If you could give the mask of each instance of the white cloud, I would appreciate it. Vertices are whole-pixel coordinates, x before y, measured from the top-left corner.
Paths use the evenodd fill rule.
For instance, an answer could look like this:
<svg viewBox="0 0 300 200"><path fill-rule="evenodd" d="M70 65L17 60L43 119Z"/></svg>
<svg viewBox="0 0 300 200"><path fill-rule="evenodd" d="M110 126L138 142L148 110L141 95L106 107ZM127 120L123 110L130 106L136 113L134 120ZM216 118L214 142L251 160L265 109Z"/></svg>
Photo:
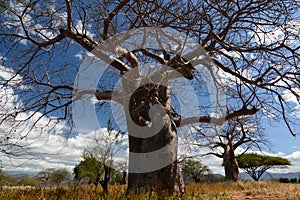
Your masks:
<svg viewBox="0 0 300 200"><path fill-rule="evenodd" d="M30 159L26 158L14 158L2 157L2 161L5 171L18 171L26 173L27 172L32 172L36 173L43 170L47 168L65 168L72 172L75 165L79 163L83 150L93 144L94 138L97 137L107 135L106 129L100 129L102 130L95 131L85 134L80 134L75 137L70 138L66 140L65 136L60 135L50 134L42 134L36 131L32 132L26 139L26 143L30 144L29 146L35 154Z"/></svg>
<svg viewBox="0 0 300 200"><path fill-rule="evenodd" d="M85 25L83 27L82 21L77 21L76 25L75 26L76 31L80 33L85 34L92 39L94 39L92 38L96 35L92 33L87 30L87 28L91 28L91 25L87 24L83 24Z"/></svg>
<svg viewBox="0 0 300 200"><path fill-rule="evenodd" d="M40 34L39 35L40 38L44 40L52 39L56 37L57 35L55 31L56 30L47 29L46 30L44 26L40 24L36 24L32 30L35 30L39 31Z"/></svg>
<svg viewBox="0 0 300 200"><path fill-rule="evenodd" d="M296 20L291 20L287 25L275 27L269 28L271 27L258 25L254 34L256 42L259 44L269 45L273 43L281 43L284 41L286 45L292 45L300 42L299 41L298 38L290 37L284 37L288 34L293 34L297 36L300 32L300 22Z"/></svg>
<svg viewBox="0 0 300 200"><path fill-rule="evenodd" d="M226 55L231 57L234 58L241 58L240 52L234 51L230 51L230 52L225 49L221 49L220 51Z"/></svg>
<svg viewBox="0 0 300 200"><path fill-rule="evenodd" d="M65 168L71 171L81 158L82 151L87 147L92 144L95 137L102 138L102 146L106 145L104 142L108 137L106 128L95 131L91 131L84 134L80 133L75 137L72 137L68 139L63 135L64 131L68 131L68 128L64 122L58 122L55 118L42 116L42 113L30 111L31 112L23 112L10 118L4 120L0 125L0 129L1 149L5 148L4 143L11 144L13 143L30 148L28 149L18 149L22 155L19 157L9 157L0 153L3 167L7 171L32 172L36 173L47 168ZM0 120L4 119L8 114L12 113L22 107L22 102L18 95L16 95L12 87L22 83L23 79L20 75L14 76L13 71L2 66L0 66L0 81L12 79L6 87L0 90ZM119 154L128 155L127 149L123 149ZM122 144L126 143L126 136ZM110 138L112 141L114 138Z"/></svg>
<svg viewBox="0 0 300 200"><path fill-rule="evenodd" d="M97 61L98 59L93 53L89 52L79 52L73 56L75 56L75 57L79 59L89 63L90 64L92 64L88 62L90 62Z"/></svg>
<svg viewBox="0 0 300 200"><path fill-rule="evenodd" d="M222 159L212 155L208 155L208 156L203 157L200 159L203 165L209 166L209 167L215 175L216 174L220 174L224 175L225 174L224 169L223 165L222 167L222 161L223 163Z"/></svg>
<svg viewBox="0 0 300 200"><path fill-rule="evenodd" d="M292 102L298 104L298 101L296 96L295 95L296 93L299 97L300 95L300 88L294 88L292 89L295 94L294 94L289 90L285 90L283 93L283 98L286 100L284 101Z"/></svg>
<svg viewBox="0 0 300 200"><path fill-rule="evenodd" d="M260 44L268 45L274 43L281 42L283 39L284 34L282 30L279 28L277 28L273 30L269 30L265 27L260 25L258 25L256 30L255 37L257 43Z"/></svg>
<svg viewBox="0 0 300 200"><path fill-rule="evenodd" d="M41 113L30 112L18 114L17 116L13 115L7 118L10 114L14 114L15 111L22 107L22 103L18 95L14 94L13 86L19 86L23 81L22 77L18 75L14 75L13 71L2 66L0 66L0 81L12 80L5 86L0 89L0 121L1 119L0 129L1 149L15 153L22 154L30 153L27 148L21 149L14 146L9 149L9 144L13 144L28 147L32 147L32 151L36 152L38 157L44 153L57 155L58 151L64 153L64 138L56 133L62 132L65 128L65 123L57 123L55 119L48 117L42 117ZM24 159L15 159L4 156L1 156L3 166L12 165L9 169L13 169L23 163L27 164L30 163L34 166L38 164L39 162ZM30 116L32 117L26 121L22 121ZM27 158L33 155L23 155ZM24 170L29 170L28 166L26 166ZM35 128L31 129L35 123ZM28 134L28 136L23 139L22 138ZM72 151L71 153L76 153L76 151ZM39 119L39 122L35 122Z"/></svg>
<svg viewBox="0 0 300 200"><path fill-rule="evenodd" d="M300 105L299 98L298 100L296 96L295 95L295 94L298 95L298 98L300 97L300 89L298 88L293 88L292 87L293 93L289 90L285 90L282 95L285 101L289 102L294 104L294 109L292 113L290 113L297 117L300 118Z"/></svg>
<svg viewBox="0 0 300 200"><path fill-rule="evenodd" d="M20 85L22 83L23 79L20 75L15 75L14 71L10 69L6 68L5 67L0 65L0 84L1 82L5 83L3 82L10 80L8 83L8 85L12 86L16 85Z"/></svg>
<svg viewBox="0 0 300 200"><path fill-rule="evenodd" d="M9 1L8 6L13 12L5 11L4 10L3 15L7 18L14 23L4 22L7 28L15 29L18 35L22 36L26 38L27 37L22 26L24 25L26 29L33 38L37 40L44 40L51 39L57 36L56 32L57 32L58 27L63 27L66 23L67 15L66 11L59 10L55 4L47 5L47 9L41 10L40 14L38 14L42 19L38 18L38 19L33 20L32 16L34 15L33 10L28 12L24 12L25 8L28 11L26 4L22 2L18 2ZM28 45L28 40L24 39L16 38L16 40L20 40L19 42L24 45ZM46 20L51 20L51 28L42 24L36 22L40 21L43 23L47 23ZM22 16L22 24L21 21L18 16ZM36 5L38 7L40 6Z"/></svg>

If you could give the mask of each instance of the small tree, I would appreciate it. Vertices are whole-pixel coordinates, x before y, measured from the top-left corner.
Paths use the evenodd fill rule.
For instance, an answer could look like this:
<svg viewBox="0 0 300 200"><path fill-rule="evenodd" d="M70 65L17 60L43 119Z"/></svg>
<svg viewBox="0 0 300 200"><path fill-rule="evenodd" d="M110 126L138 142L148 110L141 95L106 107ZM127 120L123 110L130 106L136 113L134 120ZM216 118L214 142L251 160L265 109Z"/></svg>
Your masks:
<svg viewBox="0 0 300 200"><path fill-rule="evenodd" d="M83 153L82 157L83 159L79 164L75 166L74 171L74 178L79 181L86 180L89 184L92 183L97 187L100 183L102 187L104 192L107 193L108 191L108 183L115 171L110 160L107 160L104 164L101 159L99 159L95 152L90 152L86 150Z"/></svg>
<svg viewBox="0 0 300 200"><path fill-rule="evenodd" d="M118 170L114 172L113 176L112 176L110 181L109 184L112 185L120 185L125 184L124 181L127 181L123 179L127 177L124 177L124 174L125 176L124 172L122 172Z"/></svg>
<svg viewBox="0 0 300 200"><path fill-rule="evenodd" d="M202 165L203 164L199 161L196 161L191 159L187 159L182 162L181 166L184 177L187 177L191 179L195 182L198 183L204 180L204 178L209 176L211 174L211 170L206 166Z"/></svg>
<svg viewBox="0 0 300 200"><path fill-rule="evenodd" d="M102 171L101 169L102 165L100 161L99 163L94 156L93 158L88 152L84 151L82 155L83 160L79 161L81 162L75 166L73 171L74 173L74 179L81 182L82 183L86 183L90 184L92 183L96 185L97 187L98 183L96 180L98 179L97 176L101 176Z"/></svg>
<svg viewBox="0 0 300 200"><path fill-rule="evenodd" d="M70 178L71 176L69 171L65 169L57 169L59 170L54 170L52 174L50 176L50 182L55 183L57 187L61 186L61 185L63 181L67 181L71 179Z"/></svg>
<svg viewBox="0 0 300 200"><path fill-rule="evenodd" d="M121 172L122 176L122 180L118 183L123 184L127 184L128 178L128 162L126 160L122 160L117 163L116 164L116 170L117 168L119 175ZM117 174L116 176L118 176Z"/></svg>
<svg viewBox="0 0 300 200"><path fill-rule="evenodd" d="M252 180L258 181L260 178L268 169L273 168L283 168L291 164L290 161L284 158L279 157L275 157L253 153L248 153L240 156L237 159L239 167L242 169L254 179Z"/></svg>
<svg viewBox="0 0 300 200"><path fill-rule="evenodd" d="M102 187L104 192L107 193L108 191L108 184L110 180L116 171L114 168L113 164L116 154L124 147L123 142L123 135L121 132L117 132L113 131L112 125L110 121L108 121L108 127L106 133L99 134L99 136L95 136L93 145L86 148L82 155L83 160L79 164L75 166L74 171L75 179L80 180L87 179L89 183L93 182L97 189L98 184L100 183Z"/></svg>
<svg viewBox="0 0 300 200"><path fill-rule="evenodd" d="M48 168L46 169L42 171L41 171L36 175L38 180L41 181L41 182L44 186L50 184L49 181L50 183L50 177L52 173L53 173L55 169L53 168Z"/></svg>
<svg viewBox="0 0 300 200"><path fill-rule="evenodd" d="M17 183L18 185L27 186L38 186L40 183L40 181L33 177L28 177L30 176L27 175L23 176L21 180Z"/></svg>
<svg viewBox="0 0 300 200"><path fill-rule="evenodd" d="M70 179L71 177L71 175L69 171L65 169L59 169L57 170L53 168L46 168L48 169L39 172L36 177L44 186L54 184L58 187L59 186L60 186L63 181L66 181Z"/></svg>

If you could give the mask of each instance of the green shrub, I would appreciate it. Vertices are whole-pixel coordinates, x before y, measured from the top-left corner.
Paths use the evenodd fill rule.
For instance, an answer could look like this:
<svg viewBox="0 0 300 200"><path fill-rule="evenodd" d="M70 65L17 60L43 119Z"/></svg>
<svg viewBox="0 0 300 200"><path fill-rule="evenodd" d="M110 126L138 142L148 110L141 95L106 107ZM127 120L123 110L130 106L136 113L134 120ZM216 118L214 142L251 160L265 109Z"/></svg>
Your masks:
<svg viewBox="0 0 300 200"><path fill-rule="evenodd" d="M289 183L291 181L287 178L284 178L280 177L279 180L280 183Z"/></svg>
<svg viewBox="0 0 300 200"><path fill-rule="evenodd" d="M33 178L32 178L27 177L23 179L19 182L18 181L18 185L27 186L37 186L41 184L40 181L37 180Z"/></svg>

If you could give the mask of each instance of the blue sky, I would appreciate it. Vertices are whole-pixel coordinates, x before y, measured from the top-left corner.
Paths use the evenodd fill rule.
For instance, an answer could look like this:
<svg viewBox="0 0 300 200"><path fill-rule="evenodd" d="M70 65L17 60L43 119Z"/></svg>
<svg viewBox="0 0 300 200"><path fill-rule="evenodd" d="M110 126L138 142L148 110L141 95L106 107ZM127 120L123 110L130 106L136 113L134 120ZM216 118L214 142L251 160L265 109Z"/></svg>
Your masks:
<svg viewBox="0 0 300 200"><path fill-rule="evenodd" d="M300 151L300 140L299 136L296 137L292 136L288 130L283 123L274 123L274 125L273 126L269 125L266 126L266 130L265 132L267 135L268 136L269 140L273 146L272 151L277 152L281 152L285 154L290 154L296 151Z"/></svg>

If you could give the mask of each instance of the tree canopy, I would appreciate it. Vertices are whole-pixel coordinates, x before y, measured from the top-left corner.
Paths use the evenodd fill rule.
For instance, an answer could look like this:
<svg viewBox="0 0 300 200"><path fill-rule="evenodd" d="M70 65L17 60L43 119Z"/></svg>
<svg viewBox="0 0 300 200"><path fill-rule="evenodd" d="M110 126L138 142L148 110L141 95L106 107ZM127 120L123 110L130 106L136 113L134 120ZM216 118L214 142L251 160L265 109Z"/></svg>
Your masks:
<svg viewBox="0 0 300 200"><path fill-rule="evenodd" d="M181 169L183 173L183 176L185 176L191 180L192 180L197 183L206 181L204 180L209 178L207 177L211 174L211 170L207 167L209 166L201 165L203 164L199 161L194 160L190 159L186 159L182 161L181 165Z"/></svg>
<svg viewBox="0 0 300 200"><path fill-rule="evenodd" d="M74 168L74 178L79 181L83 179L87 179L88 183L92 183L96 185L98 185L100 181L100 179L104 172L103 165L103 164L101 161L97 160L95 156L90 153L86 151L84 151L82 155L82 160Z"/></svg>
<svg viewBox="0 0 300 200"><path fill-rule="evenodd" d="M66 181L71 180L71 175L69 171L65 169L56 169L58 170L54 170L50 177L50 181L51 181L57 185L55 186L60 186L63 181Z"/></svg>
<svg viewBox="0 0 300 200"><path fill-rule="evenodd" d="M180 1L171 3L164 1L157 3L145 1L141 2L127 1L118 2L108 1L103 2L95 1L62 2L50 1L1 1L1 47L3 51L1 75L2 99L7 105L2 107L1 124L14 123L6 132L14 131L17 125L29 120L38 121L43 119L51 121L63 120L72 125L72 92L77 91L73 83L81 58L102 42L116 34L134 28L154 26L159 27L170 27L188 35L200 43L212 58L221 76L219 85L226 80L228 93L232 99L228 103L229 112L234 110L246 113L254 107L265 115L277 119L282 119L287 125L292 134L297 134L292 128L292 124L297 124L294 113L295 103L299 102L299 46L298 1L227 1L222 2L208 0L201 3ZM107 100L111 98L112 85L106 80L96 92L98 100ZM152 52L149 48L132 52L168 63L160 57L154 57L162 51ZM114 58L117 62L112 65L121 73L126 72L120 59ZM29 130L36 126L45 125L37 123L26 123L32 126ZM197 76L197 69L193 69L193 76ZM53 126L58 123L48 123L47 126ZM181 14L175 16L174 11ZM14 109L10 109L9 105L13 105ZM20 104L14 105L15 100ZM123 59L130 59L124 55ZM198 118L195 122L205 118ZM141 60L141 55L136 58ZM93 91L84 91L88 93Z"/></svg>
<svg viewBox="0 0 300 200"><path fill-rule="evenodd" d="M49 186L53 184L57 186L57 187L61 186L61 183L65 181L70 181L71 179L71 175L69 171L65 169L60 169L48 168L44 170L39 172L36 176L39 181L45 186Z"/></svg>
<svg viewBox="0 0 300 200"><path fill-rule="evenodd" d="M252 153L245 153L237 158L238 164L241 169L242 169L254 179L252 180L258 181L261 177L268 169L275 168L281 168L286 167L289 165L291 165L290 161L284 158L264 155Z"/></svg>

